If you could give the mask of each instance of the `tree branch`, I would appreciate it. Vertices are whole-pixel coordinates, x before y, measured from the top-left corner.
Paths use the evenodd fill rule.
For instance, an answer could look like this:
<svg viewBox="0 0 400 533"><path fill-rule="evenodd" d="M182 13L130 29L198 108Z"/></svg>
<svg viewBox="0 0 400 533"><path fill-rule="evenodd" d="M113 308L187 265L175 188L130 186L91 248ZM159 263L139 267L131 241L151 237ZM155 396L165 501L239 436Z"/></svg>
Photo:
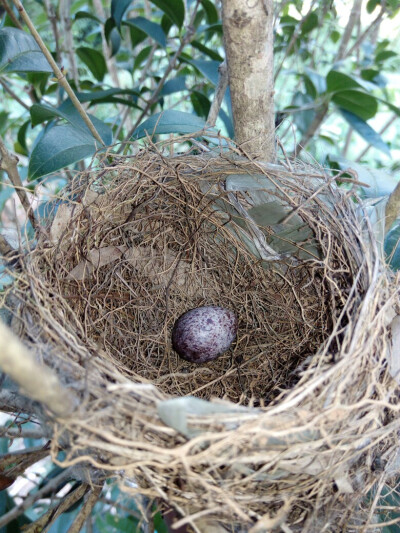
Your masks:
<svg viewBox="0 0 400 533"><path fill-rule="evenodd" d="M7 0L0 0L0 5L2 5L10 18L15 26L20 29L22 30L22 26L20 22L16 17L14 13L8 4Z"/></svg>
<svg viewBox="0 0 400 533"><path fill-rule="evenodd" d="M0 528L5 526L22 514L34 504L34 503L58 488L61 483L71 478L72 467L64 470L58 475L52 479L41 489L27 497L19 506L14 507L0 518Z"/></svg>
<svg viewBox="0 0 400 533"><path fill-rule="evenodd" d="M208 126L213 127L215 126L216 122L228 84L228 73L226 61L223 61L219 66L219 77L213 100L211 104L208 116L206 121Z"/></svg>
<svg viewBox="0 0 400 533"><path fill-rule="evenodd" d="M67 416L75 409L78 404L78 400L66 389L61 385L56 375L51 369L36 362L35 358L22 343L4 324L0 323L0 366L11 378L14 381L21 386L25 393L31 398L42 403L54 414L61 417Z"/></svg>
<svg viewBox="0 0 400 533"><path fill-rule="evenodd" d="M17 392L9 390L0 390L0 411L7 413L16 413L37 414L41 414L41 408L39 404L25 397Z"/></svg>
<svg viewBox="0 0 400 533"><path fill-rule="evenodd" d="M25 189L23 185L17 169L18 157L10 153L7 149L0 135L0 168L6 172L11 182L14 187L24 209L34 229L37 229L37 222L35 218Z"/></svg>
<svg viewBox="0 0 400 533"><path fill-rule="evenodd" d="M3 87L6 92L17 102L23 107L27 110L28 110L29 112L30 106L24 103L16 94L9 86L5 81L4 79L0 78L0 83Z"/></svg>
<svg viewBox="0 0 400 533"><path fill-rule="evenodd" d="M86 112L73 91L65 76L59 68L53 58L40 36L26 11L19 0L12 0L14 4L17 8L30 31L46 58L52 68L57 80L67 93L75 107L79 113L95 139L99 142L101 146L105 146L103 141Z"/></svg>
<svg viewBox="0 0 400 533"><path fill-rule="evenodd" d="M192 39L194 32L193 23L199 6L200 0L197 1L193 11L190 22L178 48L171 59L163 75L149 100L125 138L125 142L129 140L137 127L153 105L157 100L166 80L170 73L174 69L177 60L184 48ZM123 143L117 152L120 153L125 149Z"/></svg>
<svg viewBox="0 0 400 533"><path fill-rule="evenodd" d="M92 511L94 506L97 502L103 489L103 485L99 486L95 486L90 492L79 513L71 526L68 531L68 533L79 533L83 527L86 520L90 515Z"/></svg>

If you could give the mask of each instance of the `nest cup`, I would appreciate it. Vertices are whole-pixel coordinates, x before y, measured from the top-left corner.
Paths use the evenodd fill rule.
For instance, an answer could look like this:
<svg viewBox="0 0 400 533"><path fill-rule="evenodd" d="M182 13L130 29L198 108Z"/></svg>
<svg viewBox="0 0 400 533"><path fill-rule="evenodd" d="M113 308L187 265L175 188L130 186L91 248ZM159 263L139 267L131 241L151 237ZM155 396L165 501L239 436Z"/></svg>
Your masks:
<svg viewBox="0 0 400 533"><path fill-rule="evenodd" d="M390 341L388 311L397 305L396 284L382 262L382 255L366 218L363 226L353 192L339 190L334 180L319 169L285 160L277 166L250 160L234 147L199 154L192 151L174 156L174 145L187 139L149 146L133 157L120 157L76 178L60 200L13 288L13 297L24 303L22 315L27 341L35 338L35 350L83 400L78 414L55 421L54 455L59 445L67 451L65 466L81 459L119 478L125 491L140 492L176 508L181 524L189 523L198 532L214 522L255 532L284 528L288 531L349 531L373 520L365 498L376 483L388 477L397 446L397 385L390 375L386 361ZM176 319L189 309L211 304L234 310L238 318L238 337L229 351L210 363L197 365L184 360L172 349L171 332ZM378 456L381 467L374 468Z"/></svg>

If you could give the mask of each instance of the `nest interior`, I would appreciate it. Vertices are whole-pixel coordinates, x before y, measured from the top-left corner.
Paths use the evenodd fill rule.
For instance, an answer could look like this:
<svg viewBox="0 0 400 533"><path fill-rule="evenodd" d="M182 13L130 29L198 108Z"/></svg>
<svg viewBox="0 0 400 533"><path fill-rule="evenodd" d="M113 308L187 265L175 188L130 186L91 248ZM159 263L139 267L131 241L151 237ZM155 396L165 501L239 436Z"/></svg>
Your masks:
<svg viewBox="0 0 400 533"><path fill-rule="evenodd" d="M334 517L331 530L355 520L354 507L376 483L378 474L371 467L377 455L389 464L397 445L396 386L387 369L386 356L389 340L387 308L397 305L397 285L384 266L371 230L360 225L352 191L344 192L321 170L287 161L275 166L249 160L233 148L215 153L173 155L173 142L140 151L134 158L121 157L75 179L60 201L50 224L44 227L26 265L26 271L13 288L13 296L24 302L24 325L46 363L57 368L64 382L82 394L86 411L71 419L57 422L58 434L67 429L69 450L64 466L92 454L95 465L131 475L145 493L173 504L196 530L195 514L227 523L258 527L288 523L293 531L317 531L316 520ZM171 330L177 318L187 310L205 305L216 305L231 309L239 316L238 338L230 350L214 361L199 366L181 359L171 347ZM212 408L189 403L170 403L190 396L211 401ZM174 424L164 411L184 412L184 423Z"/></svg>
<svg viewBox="0 0 400 533"><path fill-rule="evenodd" d="M51 228L54 247L39 252L40 268L48 283L66 300L82 326L85 339L90 339L124 374L137 382L152 383L164 392L175 396L192 395L207 399L214 397L228 399L236 403L268 403L283 390L291 387L298 377L296 371L304 360L313 355L329 335L332 325L329 309L332 302L329 284L324 282L324 263L315 255L318 245L313 235L298 243L292 241L291 265L284 254L279 262L264 261L247 243L255 238L248 220L235 210L235 202L252 209L252 200L242 191L226 191L224 183L228 176L255 173L250 165L204 158L202 165L196 156L164 158L157 153L145 152L131 162L90 177L84 188L73 187L76 204L62 204ZM177 318L186 311L205 305L217 305L235 311L239 323L237 339L232 349L214 361L201 365L183 360L171 347L171 331ZM274 234L271 226L258 230L267 243ZM292 206L301 201L301 192L297 197L290 193ZM297 258L302 250L307 259L300 263Z"/></svg>

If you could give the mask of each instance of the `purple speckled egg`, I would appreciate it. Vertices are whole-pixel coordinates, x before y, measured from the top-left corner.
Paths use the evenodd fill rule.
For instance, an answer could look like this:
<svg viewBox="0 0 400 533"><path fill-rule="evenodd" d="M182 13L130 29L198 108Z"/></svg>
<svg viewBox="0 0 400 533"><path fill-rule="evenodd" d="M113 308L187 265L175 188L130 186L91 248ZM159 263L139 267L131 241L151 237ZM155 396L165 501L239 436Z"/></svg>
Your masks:
<svg viewBox="0 0 400 533"><path fill-rule="evenodd" d="M238 323L237 318L234 312L226 308L213 306L205 306L190 310L179 317L175 323L172 333L172 343L175 350L182 358L188 361L198 363L204 363L213 360L229 349L236 336Z"/></svg>

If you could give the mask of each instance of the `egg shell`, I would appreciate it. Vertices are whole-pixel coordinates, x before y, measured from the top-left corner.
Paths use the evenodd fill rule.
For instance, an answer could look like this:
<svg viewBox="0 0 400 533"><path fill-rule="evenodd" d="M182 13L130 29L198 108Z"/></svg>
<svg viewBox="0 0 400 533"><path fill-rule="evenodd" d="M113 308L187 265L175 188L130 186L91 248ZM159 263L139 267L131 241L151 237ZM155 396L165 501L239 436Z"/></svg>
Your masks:
<svg viewBox="0 0 400 533"><path fill-rule="evenodd" d="M190 310L179 317L174 326L172 333L172 343L175 350L182 358L188 361L198 363L203 363L213 360L229 349L236 336L238 323L237 318L234 312L226 308L214 306L205 306Z"/></svg>

